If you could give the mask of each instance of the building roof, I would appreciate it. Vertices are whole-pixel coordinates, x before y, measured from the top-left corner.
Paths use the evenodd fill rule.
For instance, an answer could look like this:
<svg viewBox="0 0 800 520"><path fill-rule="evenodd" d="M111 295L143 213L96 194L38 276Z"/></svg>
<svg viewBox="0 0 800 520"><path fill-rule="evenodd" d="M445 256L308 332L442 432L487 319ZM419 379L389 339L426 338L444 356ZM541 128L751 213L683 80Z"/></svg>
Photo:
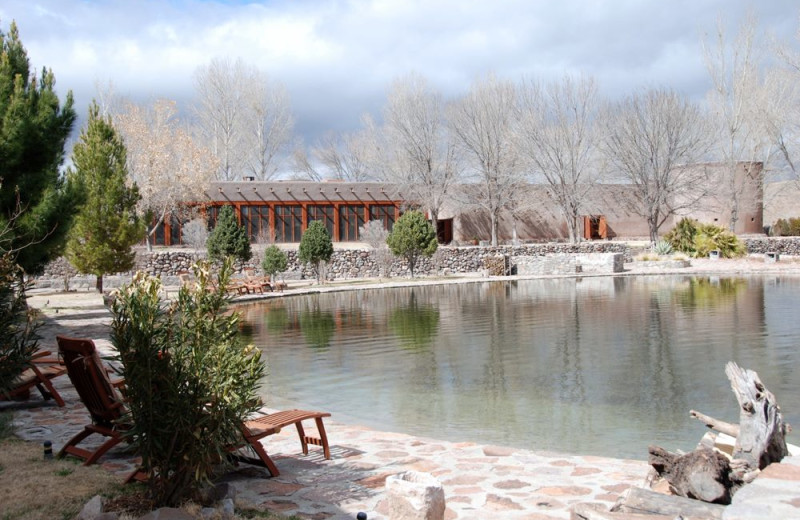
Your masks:
<svg viewBox="0 0 800 520"><path fill-rule="evenodd" d="M272 203L280 202L288 204L295 203L312 202L323 204L327 201L331 203L340 202L391 203L404 200L397 185L377 182L349 182L273 181L234 181L232 182L212 182L206 192L207 201L219 202L240 203L244 202L255 203L259 202Z"/></svg>

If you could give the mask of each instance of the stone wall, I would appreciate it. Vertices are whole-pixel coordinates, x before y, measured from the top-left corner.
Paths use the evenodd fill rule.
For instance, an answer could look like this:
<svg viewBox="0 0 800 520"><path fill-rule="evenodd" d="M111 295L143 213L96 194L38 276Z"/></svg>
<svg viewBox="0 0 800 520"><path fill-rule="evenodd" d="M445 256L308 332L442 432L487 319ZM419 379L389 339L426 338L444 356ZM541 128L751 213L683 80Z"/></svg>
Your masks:
<svg viewBox="0 0 800 520"><path fill-rule="evenodd" d="M753 237L751 238L742 238L749 254L762 254L768 252L776 252L785 255L796 255L800 256L800 237Z"/></svg>
<svg viewBox="0 0 800 520"><path fill-rule="evenodd" d="M505 255L512 257L543 257L547 255L569 255L591 253L621 253L630 259L630 249L623 242L597 241L578 244L558 243L487 247L470 246L466 247L441 247L433 257L419 259L414 274L469 273L481 272L484 268L484 258ZM337 249L325 270L326 278L333 280L387 276L408 276L408 263L374 251L363 249ZM205 252L186 249L175 250L139 251L136 258L136 270L142 270L152 275L160 275L167 285L177 284L177 275L191 270L191 264L205 256ZM94 286L94 276L80 276L65 259L61 258L47 266L44 274L36 279L37 287L68 287L72 289ZM282 276L288 280L307 279L316 277L312 270L298 262L296 250L285 250L288 258L288 269ZM249 269L259 272L263 249L254 249L253 259L248 264L236 266L239 272ZM130 279L132 273L104 276L104 286L111 289Z"/></svg>
<svg viewBox="0 0 800 520"><path fill-rule="evenodd" d="M534 256L516 256L512 259L517 275L539 275L558 274L565 275L579 273L614 273L623 271L624 253L581 253L577 254L561 253L549 253L544 255Z"/></svg>

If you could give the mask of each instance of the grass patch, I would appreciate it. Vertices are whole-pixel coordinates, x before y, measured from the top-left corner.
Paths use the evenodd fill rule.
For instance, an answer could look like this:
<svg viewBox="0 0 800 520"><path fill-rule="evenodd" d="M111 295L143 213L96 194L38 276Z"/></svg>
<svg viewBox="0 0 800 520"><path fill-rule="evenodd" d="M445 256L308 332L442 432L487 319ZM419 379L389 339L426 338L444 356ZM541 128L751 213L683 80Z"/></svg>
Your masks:
<svg viewBox="0 0 800 520"><path fill-rule="evenodd" d="M99 494L106 496L121 493L121 477L110 473L97 466L87 467L80 465L73 459L57 460L44 460L42 446L10 437L0 440L0 503L2 505L2 520L70 519L79 513L84 504L93 496Z"/></svg>
<svg viewBox="0 0 800 520"><path fill-rule="evenodd" d="M11 426L12 413L0 413L0 520L69 520L75 517L92 496L100 495L106 498L106 510L119 512L121 520L129 520L137 518L149 511L147 498L142 484L122 485L123 477L109 472L97 465L85 467L75 458L44 460L42 446L37 443L23 441L13 436ZM260 509L239 509L233 519L300 520L297 516L288 517ZM188 504L181 509L200 518L200 505Z"/></svg>

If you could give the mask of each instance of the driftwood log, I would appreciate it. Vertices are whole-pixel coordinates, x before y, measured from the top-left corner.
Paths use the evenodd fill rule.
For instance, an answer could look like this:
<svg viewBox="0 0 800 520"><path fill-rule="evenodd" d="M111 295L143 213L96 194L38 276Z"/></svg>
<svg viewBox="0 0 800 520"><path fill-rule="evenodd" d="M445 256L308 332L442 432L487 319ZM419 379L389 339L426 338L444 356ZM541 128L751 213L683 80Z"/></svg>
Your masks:
<svg viewBox="0 0 800 520"><path fill-rule="evenodd" d="M711 428L736 438L731 461L724 455L706 446L701 446L686 455L671 453L658 446L649 446L649 461L659 476L669 483L670 491L681 497L694 498L711 503L728 504L739 487L755 478L759 470L771 463L779 461L788 454L785 438L787 427L783 422L782 415L773 394L763 384L755 371L742 369L736 363L730 362L724 368L740 407L739 425L724 422L696 411L690 411L692 416L700 420Z"/></svg>
<svg viewBox="0 0 800 520"><path fill-rule="evenodd" d="M721 519L726 507L716 504L712 504L677 496L667 495L640 488L633 487L623 492L616 504L611 508L611 512L628 513L643 515L664 515L673 518L680 516L685 519L692 518L700 518L712 520Z"/></svg>
<svg viewBox="0 0 800 520"><path fill-rule="evenodd" d="M743 459L751 469L762 469L773 462L778 462L789 453L785 440L786 428L779 407L774 396L761 382L756 372L742 369L732 361L726 365L725 371L740 406L740 414L739 431L733 453L733 459Z"/></svg>
<svg viewBox="0 0 800 520"><path fill-rule="evenodd" d="M726 505L730 503L733 485L730 481L730 474L731 468L728 459L720 453L708 448L701 448L685 454L674 454L656 446L649 446L649 462L660 476L669 482L671 492L676 495L706 502Z"/></svg>

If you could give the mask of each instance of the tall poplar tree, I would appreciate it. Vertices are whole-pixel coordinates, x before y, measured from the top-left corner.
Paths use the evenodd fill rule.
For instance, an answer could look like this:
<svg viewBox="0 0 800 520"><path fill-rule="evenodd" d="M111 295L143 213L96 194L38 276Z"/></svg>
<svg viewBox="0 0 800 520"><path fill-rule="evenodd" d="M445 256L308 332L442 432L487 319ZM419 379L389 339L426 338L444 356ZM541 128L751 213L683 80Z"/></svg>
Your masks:
<svg viewBox="0 0 800 520"><path fill-rule="evenodd" d="M10 241L4 243L2 248L13 253L18 264L28 273L38 273L49 260L60 256L69 225L69 217L72 213L73 203L59 170L64 158L64 146L75 120L72 93L68 91L63 108L54 90L55 77L51 69L44 68L38 77L32 72L25 48L22 44L16 24L12 22L8 34L0 32L0 227L4 228L12 222Z"/></svg>
<svg viewBox="0 0 800 520"><path fill-rule="evenodd" d="M89 121L73 151L72 159L74 165L68 172L69 181L82 195L81 205L69 235L67 246L67 258L80 273L97 275L97 292L103 291L103 275L127 271L133 267L135 256L132 246L144 238L145 226L134 210L140 197L136 185L126 186L127 171L126 150L123 142L109 119L100 115L97 103L93 102L89 109Z"/></svg>

